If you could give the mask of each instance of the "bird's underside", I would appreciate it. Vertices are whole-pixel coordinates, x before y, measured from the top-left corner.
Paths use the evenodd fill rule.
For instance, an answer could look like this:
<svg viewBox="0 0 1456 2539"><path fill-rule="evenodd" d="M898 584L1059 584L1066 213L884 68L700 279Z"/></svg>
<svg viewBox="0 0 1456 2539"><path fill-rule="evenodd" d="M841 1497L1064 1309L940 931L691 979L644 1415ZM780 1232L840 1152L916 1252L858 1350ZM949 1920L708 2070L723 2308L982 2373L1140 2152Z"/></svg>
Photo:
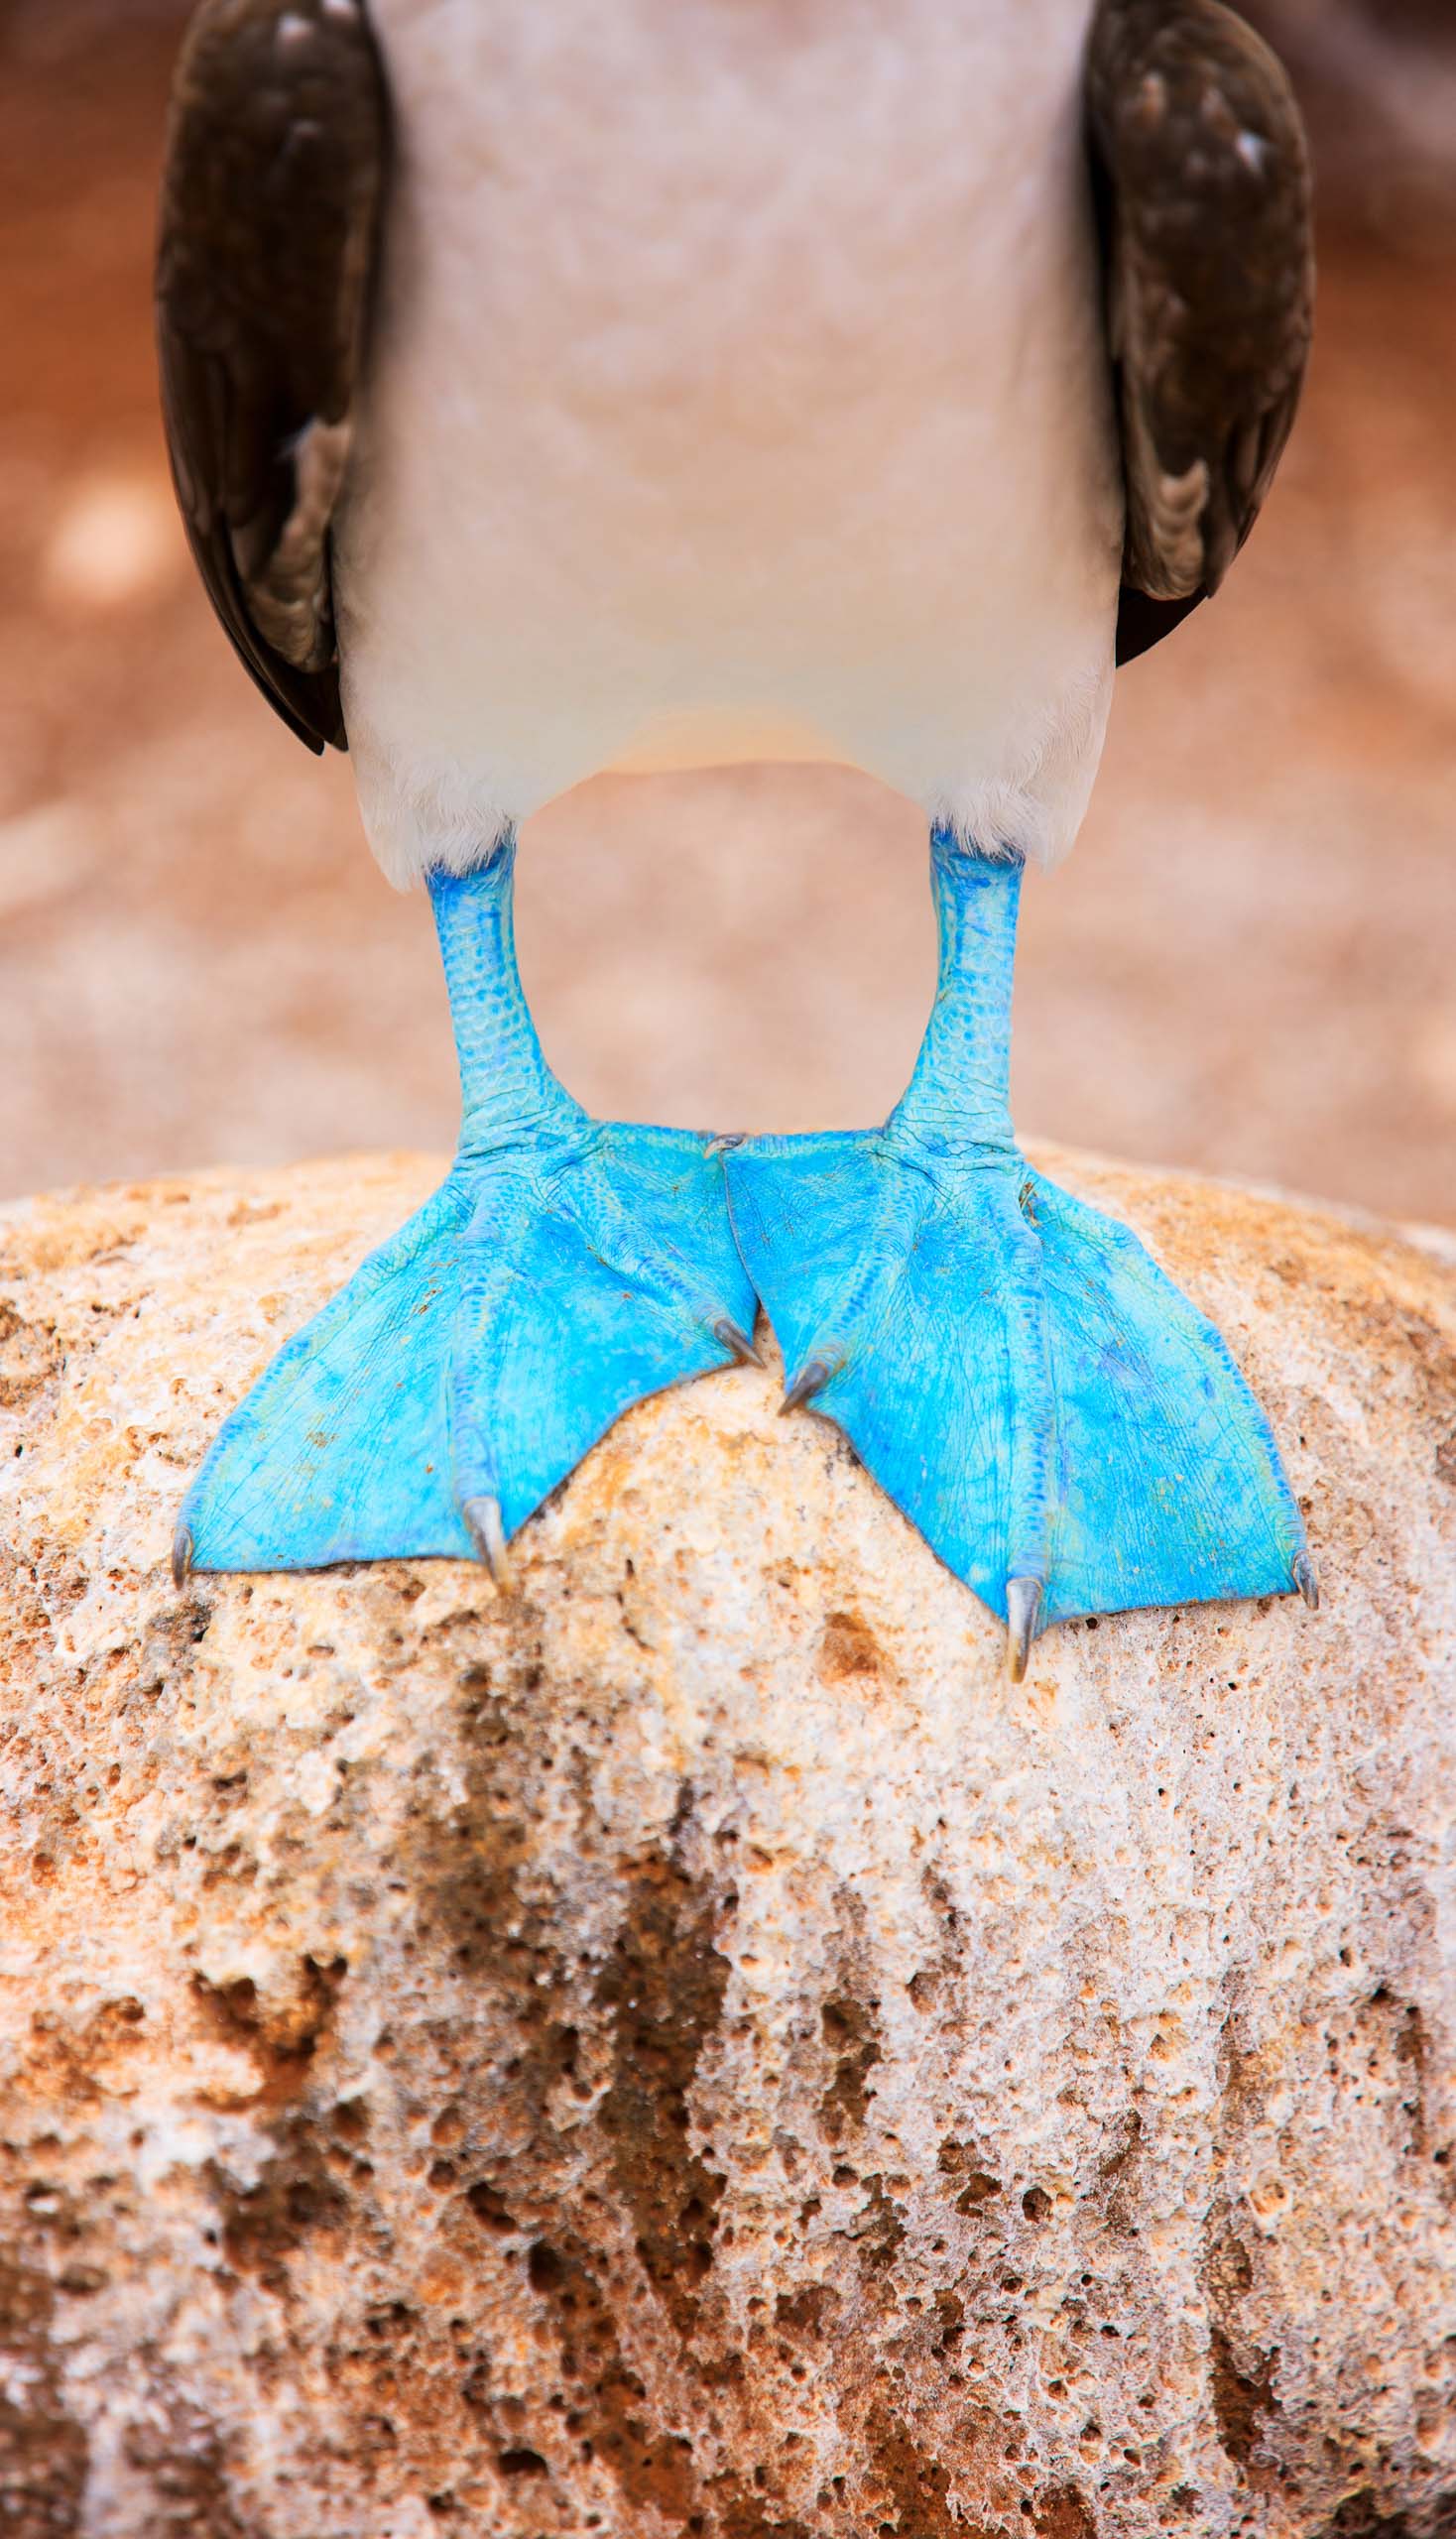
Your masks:
<svg viewBox="0 0 1456 2539"><path fill-rule="evenodd" d="M633 431L674 548L658 645L687 651L714 590L693 568L739 566L740 618L785 604L789 529L835 461L831 416L870 493L855 526L893 583L896 525L917 474L934 473L941 544L976 520L1002 522L1032 474L1037 580L1081 548L1057 598L1065 611L1115 609L1118 658L1146 649L1218 584L1259 512L1290 425L1308 350L1312 281L1308 173L1296 110L1270 52L1220 0L1006 0L951 12L907 0L891 49L864 40L865 8L794 12L840 31L774 69L777 12L761 13L766 55L736 64L756 87L708 111L732 64L695 58L693 0L630 0L608 15L558 2L513 45L510 8L447 9L437 1L201 0L178 70L157 259L159 338L168 434L183 516L209 595L241 658L287 720L315 746L344 745L334 575L338 529L359 586L344 595L366 653L381 609L369 568L445 521L451 544L509 540L522 509L540 583L596 443L606 492ZM516 468L535 433L557 444L531 485L489 479L495 405L521 416ZM1100 478L1117 458L1126 507L1121 588L1101 567ZM742 478L746 494L782 493L788 517L768 523L731 499L744 445L779 443L784 466ZM1005 538L975 604L1001 639L1018 599ZM1028 252L1017 234L1038 159L1045 165L1041 241ZM914 393L868 401L863 378L914 358ZM764 687L753 708L767 734L789 732L795 702ZM948 452L915 435L928 372ZM694 431L692 479L672 472L674 409ZM705 732L737 702L707 692L688 700ZM999 302L986 274L1011 262L1023 302ZM447 627L462 680L482 629ZM1113 412L1086 370L1096 317ZM985 421L1006 371L1017 373L1020 403ZM986 163L987 177L924 175L937 162ZM702 176L695 235L680 160ZM693 338L676 365L662 349L673 326ZM592 64L591 24L609 24L612 46ZM676 153L651 145L665 118L681 133ZM620 709L629 726L657 701L644 690ZM938 365L927 347L957 330L963 341ZM1035 332L1041 297L1063 340ZM475 607L496 606L500 563Z"/></svg>
<svg viewBox="0 0 1456 2539"><path fill-rule="evenodd" d="M1274 58L1219 0L906 0L729 12L711 0L202 0L179 66L157 263L163 398L180 503L212 603L250 673L301 738L353 749L371 841L398 878L429 875L459 1042L466 1111L460 1157L439 1198L282 1358L226 1429L187 1503L180 1560L236 1568L475 1547L500 1567L506 1540L631 1398L743 1356L761 1303L790 1352L789 1406L816 1402L951 1565L1009 1618L1018 1666L1038 1622L1076 1610L1308 1585L1302 1535L1271 1439L1223 1348L1131 1239L1026 1173L1001 1099L1018 869L1068 844L1097 765L1113 662L1147 649L1218 585L1262 505L1295 411L1310 325L1309 179L1297 115ZM746 754L841 757L919 797L935 826L942 987L914 1085L884 1130L862 1140L724 1142L589 1122L544 1069L513 971L509 907L513 826L546 796L604 765L693 763Z"/></svg>

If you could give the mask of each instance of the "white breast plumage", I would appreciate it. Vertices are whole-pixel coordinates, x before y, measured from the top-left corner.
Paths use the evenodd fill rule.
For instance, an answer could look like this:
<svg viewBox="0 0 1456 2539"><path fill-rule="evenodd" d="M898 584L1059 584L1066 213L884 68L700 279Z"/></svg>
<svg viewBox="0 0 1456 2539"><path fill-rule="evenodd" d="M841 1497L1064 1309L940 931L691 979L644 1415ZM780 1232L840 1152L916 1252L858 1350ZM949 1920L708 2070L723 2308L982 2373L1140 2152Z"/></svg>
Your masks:
<svg viewBox="0 0 1456 2539"><path fill-rule="evenodd" d="M603 766L812 755L855 762L982 837L1053 855L1075 832L1099 753L1111 673L1122 513L1081 150L1080 65L1086 0L1023 0L1018 9L905 0L893 16L863 0L725 7L720 0L563 0L547 12L447 0L374 0L400 132L371 377L336 552L347 720L373 844L397 878L478 854L483 836Z"/></svg>

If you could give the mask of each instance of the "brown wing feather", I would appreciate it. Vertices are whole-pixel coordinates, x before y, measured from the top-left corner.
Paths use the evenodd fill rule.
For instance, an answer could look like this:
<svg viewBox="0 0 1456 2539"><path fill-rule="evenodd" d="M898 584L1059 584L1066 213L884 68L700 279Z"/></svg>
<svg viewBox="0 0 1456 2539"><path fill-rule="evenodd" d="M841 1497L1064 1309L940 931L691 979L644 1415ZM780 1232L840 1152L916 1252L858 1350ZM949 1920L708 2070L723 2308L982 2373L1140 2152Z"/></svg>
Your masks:
<svg viewBox="0 0 1456 2539"><path fill-rule="evenodd" d="M1109 327L1122 431L1128 508L1119 660L1133 657L1216 589L1259 512L1292 424L1311 340L1313 274L1310 175L1302 125L1286 75L1266 44L1221 0L1099 0L1089 42L1087 84L1091 152L1102 219Z"/></svg>
<svg viewBox="0 0 1456 2539"><path fill-rule="evenodd" d="M288 725L314 749L344 745L329 573L329 521L348 450L350 410L360 367L388 144L387 104L381 63L361 0L202 0L187 31L175 81L162 197L156 288L163 408L174 478L190 545L215 611L246 667Z"/></svg>

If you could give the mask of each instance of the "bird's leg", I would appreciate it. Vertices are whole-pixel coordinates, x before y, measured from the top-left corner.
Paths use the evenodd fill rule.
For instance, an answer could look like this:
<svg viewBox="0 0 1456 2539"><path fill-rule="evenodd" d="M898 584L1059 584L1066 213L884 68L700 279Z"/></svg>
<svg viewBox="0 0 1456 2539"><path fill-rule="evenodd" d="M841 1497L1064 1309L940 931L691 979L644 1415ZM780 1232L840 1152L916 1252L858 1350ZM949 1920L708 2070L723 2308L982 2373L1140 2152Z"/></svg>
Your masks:
<svg viewBox="0 0 1456 2539"><path fill-rule="evenodd" d="M645 1394L750 1354L755 1300L729 1226L721 1156L706 1136L593 1121L556 1081L543 1056L516 967L512 919L514 841L508 838L467 875L429 877L460 1066L463 1114L459 1150L446 1180L422 1210L280 1354L224 1427L185 1500L177 1541L178 1569L289 1569L404 1554L476 1554L504 1577L508 1540L627 1406Z"/></svg>
<svg viewBox="0 0 1456 2539"><path fill-rule="evenodd" d="M807 1403L842 1427L869 1470L948 1564L1008 1621L1011 1671L1020 1678L1035 1632L1057 1618L1150 1605L1314 1589L1301 1522L1266 1422L1218 1334L1160 1271L1131 1230L1065 1194L1027 1164L1016 1144L1008 1106L1011 1003L1021 865L969 852L943 830L932 836L932 873L939 924L939 976L934 1007L909 1091L878 1133L745 1141L727 1155L730 1208L740 1248L786 1353L787 1409Z"/></svg>

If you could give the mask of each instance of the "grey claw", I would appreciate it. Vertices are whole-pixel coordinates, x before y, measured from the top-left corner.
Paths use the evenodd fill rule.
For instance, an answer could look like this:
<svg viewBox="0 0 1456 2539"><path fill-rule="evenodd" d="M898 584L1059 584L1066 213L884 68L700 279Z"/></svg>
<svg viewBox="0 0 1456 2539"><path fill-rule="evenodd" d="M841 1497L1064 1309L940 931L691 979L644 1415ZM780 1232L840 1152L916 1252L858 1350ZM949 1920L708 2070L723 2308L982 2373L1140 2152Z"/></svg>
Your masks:
<svg viewBox="0 0 1456 2539"><path fill-rule="evenodd" d="M1291 1577L1307 1608L1312 1611L1319 1610L1320 1596L1318 1577L1308 1551L1301 1550L1294 1558L1291 1567Z"/></svg>
<svg viewBox="0 0 1456 2539"><path fill-rule="evenodd" d="M1042 1598L1042 1585L1036 1578L1023 1576L1009 1580L1006 1589L1008 1616L1007 1644L1008 1678L1017 1685L1024 1681Z"/></svg>
<svg viewBox="0 0 1456 2539"><path fill-rule="evenodd" d="M483 1495L470 1498L462 1503L461 1514L480 1558L488 1565L497 1586L505 1591L512 1584L511 1567L500 1503L495 1497Z"/></svg>
<svg viewBox="0 0 1456 2539"><path fill-rule="evenodd" d="M787 1414L807 1402L823 1389L834 1371L834 1364L823 1355L816 1354L806 1360L786 1390L780 1409L781 1416Z"/></svg>
<svg viewBox="0 0 1456 2539"><path fill-rule="evenodd" d="M175 1588L180 1592L184 1588L192 1570L194 1550L193 1535L183 1520L179 1520L174 1533L171 1557L172 1576Z"/></svg>
<svg viewBox="0 0 1456 2539"><path fill-rule="evenodd" d="M724 1316L715 1321L711 1327L713 1336L729 1351L740 1364L752 1364L762 1369L765 1363L752 1338L730 1317Z"/></svg>

